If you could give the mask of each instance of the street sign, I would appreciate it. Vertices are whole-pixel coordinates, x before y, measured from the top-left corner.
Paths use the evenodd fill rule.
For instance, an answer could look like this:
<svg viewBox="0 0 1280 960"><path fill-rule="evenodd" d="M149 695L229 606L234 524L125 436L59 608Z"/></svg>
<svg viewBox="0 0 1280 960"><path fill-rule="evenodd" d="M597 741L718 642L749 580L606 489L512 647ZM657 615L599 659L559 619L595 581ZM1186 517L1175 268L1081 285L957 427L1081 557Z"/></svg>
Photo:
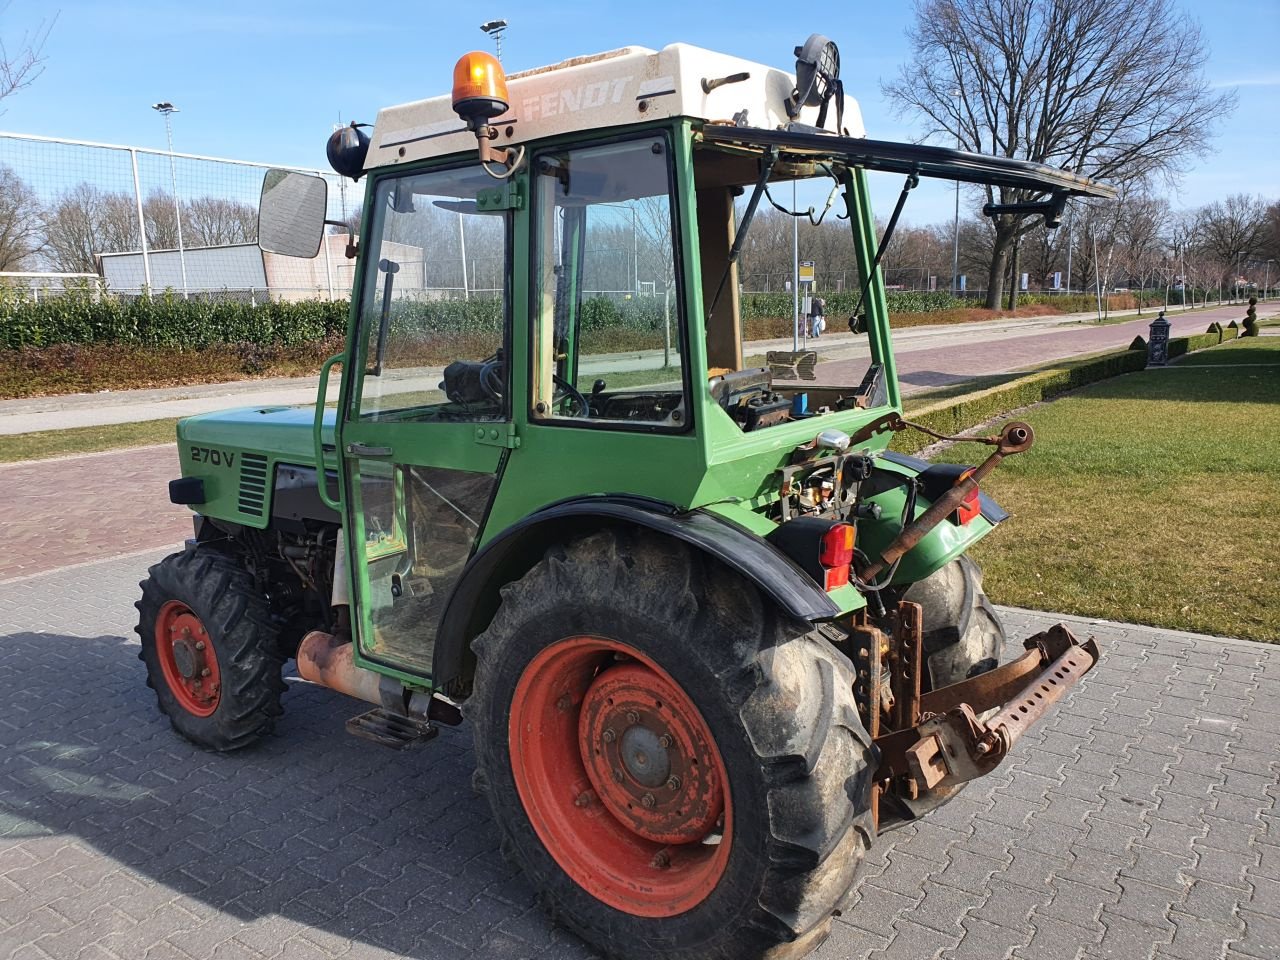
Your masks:
<svg viewBox="0 0 1280 960"><path fill-rule="evenodd" d="M799 262L799 271L798 275L800 283L806 283L813 284L815 280L815 261L809 260L803 260Z"/></svg>

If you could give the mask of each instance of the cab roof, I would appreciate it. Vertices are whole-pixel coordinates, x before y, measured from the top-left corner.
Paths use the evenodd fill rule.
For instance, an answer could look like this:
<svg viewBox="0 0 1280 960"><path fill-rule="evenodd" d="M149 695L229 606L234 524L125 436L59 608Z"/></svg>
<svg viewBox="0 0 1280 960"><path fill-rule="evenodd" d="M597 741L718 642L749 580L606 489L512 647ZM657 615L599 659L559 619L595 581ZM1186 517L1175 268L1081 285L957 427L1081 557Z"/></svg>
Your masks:
<svg viewBox="0 0 1280 960"><path fill-rule="evenodd" d="M498 132L497 146L516 145L575 131L603 129L659 119L682 117L771 129L793 121L811 125L817 122L818 107L805 107L796 119L787 115L786 102L795 87L795 76L780 69L677 42L657 51L640 47L627 47L508 75L509 111L490 122ZM371 169L475 150L475 137L453 111L451 94L447 94L380 110L364 168ZM845 96L841 113L832 102L830 112L842 118L845 135L857 138L866 136L860 111L855 99ZM710 81L731 77L731 82L711 86ZM451 72L443 70L440 77L447 79Z"/></svg>

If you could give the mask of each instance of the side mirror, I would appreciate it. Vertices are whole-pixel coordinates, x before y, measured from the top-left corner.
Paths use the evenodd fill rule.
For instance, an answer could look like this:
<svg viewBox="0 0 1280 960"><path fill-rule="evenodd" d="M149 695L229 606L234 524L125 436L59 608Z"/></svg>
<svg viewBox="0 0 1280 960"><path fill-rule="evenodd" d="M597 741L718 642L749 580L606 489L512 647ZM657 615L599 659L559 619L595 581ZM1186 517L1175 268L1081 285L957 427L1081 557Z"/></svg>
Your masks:
<svg viewBox="0 0 1280 960"><path fill-rule="evenodd" d="M258 245L264 251L292 257L313 258L319 253L327 211L327 183L322 177L274 168L265 172L260 200L258 224Z"/></svg>

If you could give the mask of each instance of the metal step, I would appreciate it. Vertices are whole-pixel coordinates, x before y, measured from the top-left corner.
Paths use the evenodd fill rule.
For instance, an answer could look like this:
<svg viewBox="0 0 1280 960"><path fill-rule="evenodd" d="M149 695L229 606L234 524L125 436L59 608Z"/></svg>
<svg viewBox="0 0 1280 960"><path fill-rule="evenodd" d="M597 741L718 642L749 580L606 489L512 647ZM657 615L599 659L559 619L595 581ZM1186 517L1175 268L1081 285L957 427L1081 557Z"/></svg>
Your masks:
<svg viewBox="0 0 1280 960"><path fill-rule="evenodd" d="M376 708L368 712L352 718L345 723L348 733L394 749L399 749L424 743L434 738L439 732L437 727L425 720L416 720L402 715L389 712L382 708Z"/></svg>

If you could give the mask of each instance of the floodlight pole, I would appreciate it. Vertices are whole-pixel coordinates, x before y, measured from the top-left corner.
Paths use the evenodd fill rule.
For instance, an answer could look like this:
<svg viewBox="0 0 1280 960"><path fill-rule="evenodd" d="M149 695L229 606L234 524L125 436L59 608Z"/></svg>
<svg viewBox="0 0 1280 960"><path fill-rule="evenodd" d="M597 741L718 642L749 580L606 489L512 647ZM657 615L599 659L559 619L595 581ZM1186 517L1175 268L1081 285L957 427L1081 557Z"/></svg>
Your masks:
<svg viewBox="0 0 1280 960"><path fill-rule="evenodd" d="M480 29L494 39L497 59L501 64L502 58L502 41L503 35L509 23L504 19L495 19L484 23L480 25Z"/></svg>
<svg viewBox="0 0 1280 960"><path fill-rule="evenodd" d="M793 228L793 278L792 282L793 302L793 353L799 350L800 299L799 290L798 241L798 218L793 216L792 220ZM796 210L797 206L796 180L793 178L793 198L792 209Z"/></svg>
<svg viewBox="0 0 1280 960"><path fill-rule="evenodd" d="M176 167L173 148L171 120L171 114L179 111L171 102L160 102L152 107L164 116L168 146L171 172L171 184L172 188L176 221L178 246L184 299L189 299L188 280L185 259L185 251L182 232L180 203L178 195L176 180Z"/></svg>
<svg viewBox="0 0 1280 960"><path fill-rule="evenodd" d="M958 267L959 235L958 228L960 205L960 181L955 180L955 210L953 230L953 265L951 289L953 297L958 295ZM952 99L958 99L960 94L959 89L952 89ZM957 135L957 150L962 149L962 143Z"/></svg>

